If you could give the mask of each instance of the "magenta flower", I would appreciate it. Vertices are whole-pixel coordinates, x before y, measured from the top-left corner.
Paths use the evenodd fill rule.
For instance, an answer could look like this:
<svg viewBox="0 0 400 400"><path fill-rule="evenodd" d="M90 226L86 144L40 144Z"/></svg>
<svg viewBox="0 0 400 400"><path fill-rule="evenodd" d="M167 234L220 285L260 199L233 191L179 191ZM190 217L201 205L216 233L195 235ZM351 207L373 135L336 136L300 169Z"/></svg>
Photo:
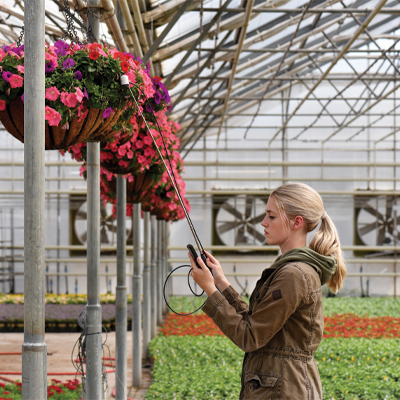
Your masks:
<svg viewBox="0 0 400 400"><path fill-rule="evenodd" d="M22 94L21 99L23 102L24 104L24 94Z"/></svg>
<svg viewBox="0 0 400 400"><path fill-rule="evenodd" d="M3 71L2 76L2 77L5 81L9 82L9 80L12 76L13 75L12 73L7 71Z"/></svg>
<svg viewBox="0 0 400 400"><path fill-rule="evenodd" d="M67 69L71 68L75 65L75 61L71 58L67 58L67 59L63 61L63 69Z"/></svg>
<svg viewBox="0 0 400 400"><path fill-rule="evenodd" d="M112 111L113 111L111 107L108 107L108 108L104 110L103 115L103 117L104 119L109 117L111 115Z"/></svg>
<svg viewBox="0 0 400 400"><path fill-rule="evenodd" d="M52 60L48 61L45 65L45 73L49 73L54 71L55 69L56 65L54 61L55 60Z"/></svg>
<svg viewBox="0 0 400 400"><path fill-rule="evenodd" d="M5 110L6 106L6 102L5 101L0 99L0 111L1 111Z"/></svg>

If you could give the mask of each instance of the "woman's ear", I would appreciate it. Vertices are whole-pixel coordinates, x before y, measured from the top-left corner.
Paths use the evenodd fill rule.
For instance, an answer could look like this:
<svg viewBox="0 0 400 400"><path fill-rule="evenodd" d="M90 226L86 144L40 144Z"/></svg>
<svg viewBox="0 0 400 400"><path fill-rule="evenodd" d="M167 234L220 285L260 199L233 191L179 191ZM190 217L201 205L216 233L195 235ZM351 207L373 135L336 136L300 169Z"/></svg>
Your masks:
<svg viewBox="0 0 400 400"><path fill-rule="evenodd" d="M292 220L293 222L293 229L296 230L300 229L304 225L304 221L302 217L301 216L297 216Z"/></svg>

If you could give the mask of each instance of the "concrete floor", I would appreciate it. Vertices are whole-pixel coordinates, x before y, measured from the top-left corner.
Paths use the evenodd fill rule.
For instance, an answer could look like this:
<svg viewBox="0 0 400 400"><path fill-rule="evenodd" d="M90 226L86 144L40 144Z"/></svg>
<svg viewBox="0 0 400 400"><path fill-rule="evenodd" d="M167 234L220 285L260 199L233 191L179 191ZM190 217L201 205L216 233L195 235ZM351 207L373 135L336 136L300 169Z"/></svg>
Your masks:
<svg viewBox="0 0 400 400"><path fill-rule="evenodd" d="M46 333L45 340L48 349L47 370L48 373L67 372L76 372L71 361L71 353L76 341L79 337L79 333ZM131 387L132 375L132 332L128 332L128 352L127 356L128 368L127 380L128 386L128 397L136 400L143 399L147 389L151 383L151 377L150 368L143 362L144 366L142 373L142 386L138 388ZM23 333L0 333L0 353L7 352L21 352L23 340ZM0 355L0 371L22 371L22 355ZM109 332L106 344L110 347L111 357L115 357L115 332ZM115 386L115 373L108 373L108 379L109 393L108 400L114 399L112 392ZM75 378L75 376L56 375L48 376L49 381L53 378L64 381ZM14 380L21 380L21 376L11 375L3 375ZM105 334L103 334L103 343L105 339ZM113 368L107 367L108 370Z"/></svg>

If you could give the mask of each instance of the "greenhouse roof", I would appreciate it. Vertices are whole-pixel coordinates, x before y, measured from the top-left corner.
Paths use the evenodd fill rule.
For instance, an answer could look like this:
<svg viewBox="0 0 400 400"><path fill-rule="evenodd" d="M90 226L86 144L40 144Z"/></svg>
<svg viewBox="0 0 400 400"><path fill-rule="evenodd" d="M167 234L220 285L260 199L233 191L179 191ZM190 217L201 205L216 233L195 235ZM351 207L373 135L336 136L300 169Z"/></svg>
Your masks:
<svg viewBox="0 0 400 400"><path fill-rule="evenodd" d="M400 7L396 1L282 0L120 0L115 11L108 0L100 0L101 31L100 40L117 46L138 55L146 62L150 61L152 74L161 76L169 90L172 100L171 118L180 123L181 150L189 151L204 136L215 136L217 143L222 132L228 131L250 140L263 137L270 146L284 141L322 146L335 143L362 143L371 138L375 146L393 140L397 131L396 112L400 104L397 100L399 64L399 27ZM67 10L71 10L77 35L83 40L86 36L85 28L88 14L88 4L83 0L46 1L46 39L51 43L65 36ZM4 0L0 2L0 40L8 44L18 40L23 22L24 1ZM122 30L124 39L118 39L118 29Z"/></svg>

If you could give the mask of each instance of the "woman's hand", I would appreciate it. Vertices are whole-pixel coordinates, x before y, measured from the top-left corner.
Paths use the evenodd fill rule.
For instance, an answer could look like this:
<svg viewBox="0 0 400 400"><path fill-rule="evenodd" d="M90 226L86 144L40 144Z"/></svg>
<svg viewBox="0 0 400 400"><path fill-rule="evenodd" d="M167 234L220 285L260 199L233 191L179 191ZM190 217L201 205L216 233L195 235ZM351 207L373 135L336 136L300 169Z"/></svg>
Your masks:
<svg viewBox="0 0 400 400"><path fill-rule="evenodd" d="M224 274L221 266L218 260L209 253L210 252L205 251L207 258L206 263L207 261L207 266L211 268L213 277L214 277L214 284L219 288L221 292L225 290L230 284L226 278Z"/></svg>
<svg viewBox="0 0 400 400"><path fill-rule="evenodd" d="M197 262L202 268L198 268L191 254L192 253L188 253L191 264L192 269L191 274L195 282L206 292L209 297L213 294L216 289L214 282L214 279L210 271L204 263L201 258L202 257L197 257Z"/></svg>

